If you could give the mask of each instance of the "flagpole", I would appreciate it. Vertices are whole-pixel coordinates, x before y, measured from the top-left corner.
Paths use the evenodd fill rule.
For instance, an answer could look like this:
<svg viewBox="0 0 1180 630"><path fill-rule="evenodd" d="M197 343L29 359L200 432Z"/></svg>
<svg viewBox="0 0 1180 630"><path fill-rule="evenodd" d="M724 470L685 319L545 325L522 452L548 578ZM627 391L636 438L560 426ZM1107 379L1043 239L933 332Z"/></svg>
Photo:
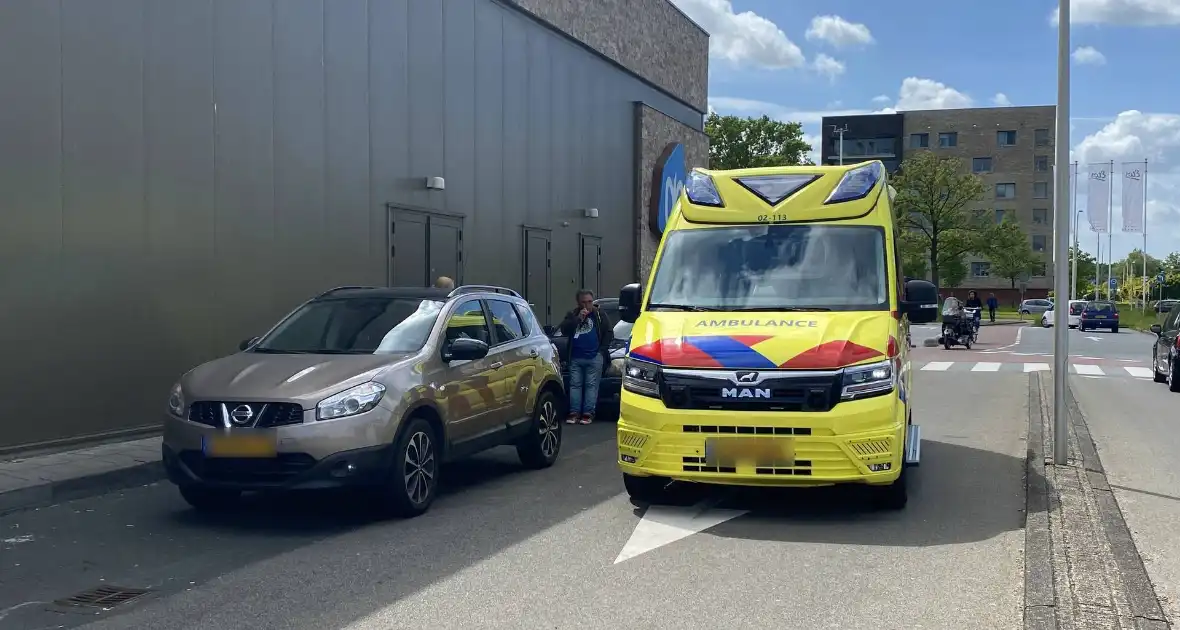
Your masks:
<svg viewBox="0 0 1180 630"><path fill-rule="evenodd" d="M1077 300L1077 269L1079 253L1078 248L1078 241L1080 220L1078 218L1078 213L1076 195L1077 189L1080 185L1078 178L1078 162L1073 163L1073 188L1071 192L1071 206L1070 215L1073 226L1073 244L1071 292L1071 300Z"/></svg>
<svg viewBox="0 0 1180 630"><path fill-rule="evenodd" d="M1146 308L1148 300L1148 270L1147 262L1148 258L1147 249L1147 183L1148 161L1146 158L1144 162L1143 181L1143 274L1143 284L1142 288L1143 294L1143 308Z"/></svg>
<svg viewBox="0 0 1180 630"><path fill-rule="evenodd" d="M1113 271L1113 250L1112 246L1113 228L1113 178L1114 160L1111 160L1109 169L1108 188L1109 195L1108 210L1108 235L1107 264L1108 268L1107 285L1107 299L1113 301L1114 297L1111 282Z"/></svg>

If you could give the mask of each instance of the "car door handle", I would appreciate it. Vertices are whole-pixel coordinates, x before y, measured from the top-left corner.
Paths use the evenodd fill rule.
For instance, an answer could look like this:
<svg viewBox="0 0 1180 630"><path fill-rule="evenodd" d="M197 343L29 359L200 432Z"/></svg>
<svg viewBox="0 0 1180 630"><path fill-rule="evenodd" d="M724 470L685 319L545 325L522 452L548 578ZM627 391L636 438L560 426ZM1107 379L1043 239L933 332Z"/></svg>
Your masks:
<svg viewBox="0 0 1180 630"><path fill-rule="evenodd" d="M494 369L497 369L503 367L503 363L498 361L493 363L492 363L490 367Z"/></svg>

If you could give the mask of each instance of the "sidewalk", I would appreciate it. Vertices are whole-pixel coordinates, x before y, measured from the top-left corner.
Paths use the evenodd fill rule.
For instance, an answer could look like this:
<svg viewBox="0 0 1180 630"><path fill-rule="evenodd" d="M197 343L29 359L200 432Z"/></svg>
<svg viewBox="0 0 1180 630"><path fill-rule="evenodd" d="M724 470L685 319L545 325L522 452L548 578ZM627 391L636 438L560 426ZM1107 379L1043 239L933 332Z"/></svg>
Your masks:
<svg viewBox="0 0 1180 630"><path fill-rule="evenodd" d="M143 439L112 443L61 452L0 461L0 514L25 509L34 508L159 481L164 475L160 452L160 436Z"/></svg>

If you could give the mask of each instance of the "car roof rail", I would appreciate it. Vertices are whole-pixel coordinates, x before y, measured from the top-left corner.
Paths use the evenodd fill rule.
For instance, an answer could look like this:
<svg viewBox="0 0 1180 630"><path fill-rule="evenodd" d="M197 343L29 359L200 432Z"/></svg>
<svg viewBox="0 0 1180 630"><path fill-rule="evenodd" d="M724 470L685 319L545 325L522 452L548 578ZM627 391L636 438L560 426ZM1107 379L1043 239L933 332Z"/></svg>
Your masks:
<svg viewBox="0 0 1180 630"><path fill-rule="evenodd" d="M448 298L475 292L492 292L511 296L523 299L519 293L511 289L490 285L461 285L453 290L448 294Z"/></svg>
<svg viewBox="0 0 1180 630"><path fill-rule="evenodd" d="M345 286L340 286L329 289L316 296L316 298L324 297L339 291L363 289L373 289L377 287L369 286L347 285Z"/></svg>

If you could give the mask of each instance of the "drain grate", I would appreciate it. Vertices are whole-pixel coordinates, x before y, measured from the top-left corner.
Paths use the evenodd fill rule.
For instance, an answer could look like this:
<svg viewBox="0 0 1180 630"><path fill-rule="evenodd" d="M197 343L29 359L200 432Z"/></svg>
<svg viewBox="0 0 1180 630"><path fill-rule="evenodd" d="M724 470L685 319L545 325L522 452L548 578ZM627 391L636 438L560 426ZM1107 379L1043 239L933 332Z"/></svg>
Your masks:
<svg viewBox="0 0 1180 630"><path fill-rule="evenodd" d="M107 609L130 602L149 593L148 589L104 585L87 590L66 598L56 600L55 604L72 607L90 607Z"/></svg>

